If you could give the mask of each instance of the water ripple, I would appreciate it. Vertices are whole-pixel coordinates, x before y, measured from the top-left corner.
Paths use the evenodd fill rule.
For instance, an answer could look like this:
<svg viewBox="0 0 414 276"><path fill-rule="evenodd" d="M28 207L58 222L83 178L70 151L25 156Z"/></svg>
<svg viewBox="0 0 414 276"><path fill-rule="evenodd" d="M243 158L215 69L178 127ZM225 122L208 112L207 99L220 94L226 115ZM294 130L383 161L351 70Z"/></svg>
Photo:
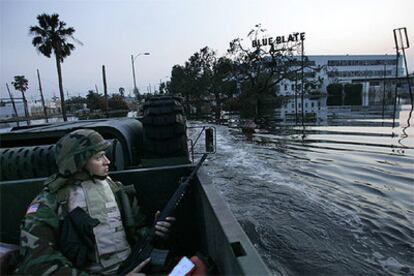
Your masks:
<svg viewBox="0 0 414 276"><path fill-rule="evenodd" d="M372 132L367 128L347 127L343 132L338 132L338 128L324 127L310 128L310 132L294 133L298 130L288 130L286 135L282 132L261 132L248 138L240 132L216 125L218 152L209 158L208 172L212 177L213 183L223 196L246 232L273 273L277 275L367 275L414 274L414 180L414 149L399 144L397 135L389 135L387 128L377 128ZM411 136L404 141L408 145L413 145Z"/></svg>

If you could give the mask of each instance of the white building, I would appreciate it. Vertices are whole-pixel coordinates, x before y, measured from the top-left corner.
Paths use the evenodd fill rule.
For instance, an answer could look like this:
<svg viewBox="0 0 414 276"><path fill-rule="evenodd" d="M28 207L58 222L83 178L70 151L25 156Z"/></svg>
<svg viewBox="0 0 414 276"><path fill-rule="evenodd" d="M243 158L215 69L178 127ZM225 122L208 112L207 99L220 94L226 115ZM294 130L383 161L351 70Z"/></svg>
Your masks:
<svg viewBox="0 0 414 276"><path fill-rule="evenodd" d="M314 55L312 56L307 56L309 60L309 66L314 67L319 67L324 68L319 72L306 68L304 71L304 78L311 79L315 79L321 78L322 82L321 87L317 89L322 93L326 93L326 87L332 83L363 83L363 94L367 94L371 85L378 85L378 80L389 79L395 79L396 75L397 55ZM276 88L276 94L284 96L290 96L295 94L295 89L300 94L301 73L296 80L283 80ZM401 55L398 64L398 77L406 76Z"/></svg>
<svg viewBox="0 0 414 276"><path fill-rule="evenodd" d="M308 119L314 120L315 122L322 123L327 120L327 106L326 99L322 98L315 99L311 98L304 98L303 107L300 96L297 99L291 98L280 108L280 118L285 121L294 121L298 118L301 119L302 113L303 108L303 113L305 117L305 120Z"/></svg>
<svg viewBox="0 0 414 276"><path fill-rule="evenodd" d="M11 102L8 101L7 103L4 103L4 105L0 106L0 119L9 119L15 117L15 113ZM24 117L25 115L23 102L21 101L16 101L15 104L16 110L19 117Z"/></svg>
<svg viewBox="0 0 414 276"><path fill-rule="evenodd" d="M8 102L0 107L0 119L8 119L15 118L15 113L11 102L7 101ZM38 102L28 101L28 108L29 116L43 116L44 114L42 103ZM45 104L47 109L47 114L49 115L60 114L60 102L47 101ZM25 117L24 106L22 101L15 101L16 108L18 117Z"/></svg>

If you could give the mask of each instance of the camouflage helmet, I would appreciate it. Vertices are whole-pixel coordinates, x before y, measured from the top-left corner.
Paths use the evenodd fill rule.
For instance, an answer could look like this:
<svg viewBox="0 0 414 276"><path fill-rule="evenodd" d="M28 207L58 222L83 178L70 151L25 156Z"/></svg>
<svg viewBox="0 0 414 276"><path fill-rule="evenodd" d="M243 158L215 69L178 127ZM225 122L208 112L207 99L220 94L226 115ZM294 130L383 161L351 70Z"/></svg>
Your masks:
<svg viewBox="0 0 414 276"><path fill-rule="evenodd" d="M55 158L59 173L65 176L69 176L84 167L89 158L101 151L106 150L110 146L110 142L104 140L102 136L96 131L89 129L79 129L65 135L56 143L55 150Z"/></svg>

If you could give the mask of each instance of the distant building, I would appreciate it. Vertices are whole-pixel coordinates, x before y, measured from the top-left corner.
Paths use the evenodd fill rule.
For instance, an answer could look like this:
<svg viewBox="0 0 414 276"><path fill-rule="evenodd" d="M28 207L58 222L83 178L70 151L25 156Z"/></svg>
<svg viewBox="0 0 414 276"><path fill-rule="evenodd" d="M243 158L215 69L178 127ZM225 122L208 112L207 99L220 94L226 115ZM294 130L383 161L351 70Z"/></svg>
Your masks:
<svg viewBox="0 0 414 276"><path fill-rule="evenodd" d="M128 106L129 110L136 111L138 111L139 107L139 103L135 96L134 96L129 95L124 97L124 100Z"/></svg>
<svg viewBox="0 0 414 276"><path fill-rule="evenodd" d="M297 119L295 118L300 118L302 114L302 107L305 118L313 120L319 123L325 122L327 119L327 109L326 98L317 98L319 99L306 98L304 99L303 106L300 98L295 101L294 98L290 98L280 109L280 113L279 117L285 121L293 121Z"/></svg>
<svg viewBox="0 0 414 276"><path fill-rule="evenodd" d="M29 106L30 114L35 117L41 116L40 117L44 116L44 110L42 105L40 102L30 103ZM59 114L61 109L60 105L58 106L57 107L55 102L47 102L45 103L46 109L46 113L47 111L48 116L51 115Z"/></svg>
<svg viewBox="0 0 414 276"><path fill-rule="evenodd" d="M15 113L11 102L6 102L0 109L0 119L5 119L16 118ZM28 101L28 108L29 116L44 116L44 112L43 107L40 102L32 102ZM45 103L48 115L53 115L60 114L61 107L59 102L55 102L47 102ZM23 102L19 101L15 101L16 110L17 110L18 117L25 117L24 108Z"/></svg>
<svg viewBox="0 0 414 276"><path fill-rule="evenodd" d="M304 69L304 79L310 80L312 79L317 80L319 77L322 81L321 85L317 89L322 93L326 93L326 87L332 83L362 83L364 88L363 94L368 94L371 86L378 86L380 81L384 80L391 82L395 81L396 73L398 69L398 77L405 77L405 71L402 56L400 56L397 69L397 55L312 55L307 56L309 60L308 65L311 67L322 67L323 69L318 72L308 68ZM299 72L297 80L283 80L276 88L276 95L289 96L294 95L296 90L299 94L301 90L301 75Z"/></svg>
<svg viewBox="0 0 414 276"><path fill-rule="evenodd" d="M0 109L0 119L7 119L14 118L15 116L15 114L12 103L10 102L8 102L3 104ZM23 102L19 101L15 101L15 105L17 113L19 117L24 117L25 115Z"/></svg>

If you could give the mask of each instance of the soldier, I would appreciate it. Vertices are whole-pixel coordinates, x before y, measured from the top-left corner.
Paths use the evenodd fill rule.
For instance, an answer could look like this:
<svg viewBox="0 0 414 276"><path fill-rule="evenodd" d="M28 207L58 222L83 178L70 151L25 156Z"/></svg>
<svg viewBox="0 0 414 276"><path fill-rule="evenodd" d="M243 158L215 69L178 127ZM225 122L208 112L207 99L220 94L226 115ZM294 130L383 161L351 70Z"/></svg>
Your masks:
<svg viewBox="0 0 414 276"><path fill-rule="evenodd" d="M15 272L19 274L60 275L115 274L120 264L127 258L131 251L129 241L139 241L149 229L144 226L145 219L136 206L127 211L134 214L134 221L124 221L126 210L118 206L130 206L130 202L123 189L121 183L113 181L108 175L110 161L105 155L105 150L111 145L96 131L85 129L80 129L67 134L56 143L55 154L58 173L48 178L41 193L36 197L28 208L21 229L20 253L22 260ZM168 235L171 224L176 218L169 217L164 221L158 221L155 226L157 235L164 238ZM131 272L131 275L141 270L150 261L147 259Z"/></svg>

